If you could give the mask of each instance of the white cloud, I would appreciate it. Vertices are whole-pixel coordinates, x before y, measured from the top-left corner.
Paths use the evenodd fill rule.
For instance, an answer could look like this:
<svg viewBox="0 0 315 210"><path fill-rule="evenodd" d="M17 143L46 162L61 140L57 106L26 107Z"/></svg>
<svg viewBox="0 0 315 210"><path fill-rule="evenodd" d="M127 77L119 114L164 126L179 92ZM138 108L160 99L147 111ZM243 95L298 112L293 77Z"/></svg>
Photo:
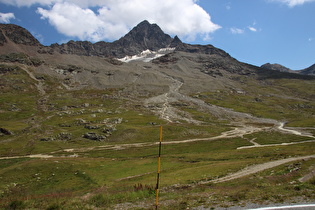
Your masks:
<svg viewBox="0 0 315 210"><path fill-rule="evenodd" d="M210 16L205 10L195 3L196 0L106 0L94 0L90 1L84 0L70 0L66 2L56 2L64 0L32 0L42 4L50 2L54 4L48 9L38 8L37 12L61 33L70 36L93 41L97 41L107 39L112 40L117 39L124 35L133 27L142 21L147 20L151 23L157 23L165 33L172 35L178 35L181 39L188 40L194 40L198 34L205 39L209 37L210 34L222 27L212 22ZM97 13L88 8L91 6L98 6Z"/></svg>
<svg viewBox="0 0 315 210"><path fill-rule="evenodd" d="M283 3L289 6L289 7L293 7L298 5L302 5L309 2L315 2L315 0L270 0L268 1L274 2L278 2Z"/></svg>
<svg viewBox="0 0 315 210"><path fill-rule="evenodd" d="M233 34L243 34L244 32L244 30L242 29L237 28L233 27L234 28L230 28L230 32Z"/></svg>
<svg viewBox="0 0 315 210"><path fill-rule="evenodd" d="M15 17L13 13L1 13L0 11L0 23L9 23L10 21L10 19L15 19Z"/></svg>
<svg viewBox="0 0 315 210"><path fill-rule="evenodd" d="M104 6L110 2L115 0L0 0L0 3L2 3L6 4L21 7L26 6L28 7L37 4L44 6L52 6L57 3L66 3L64 2L75 4L81 7L82 8L95 7L100 6L98 7ZM115 1L119 1L121 0L117 0Z"/></svg>
<svg viewBox="0 0 315 210"><path fill-rule="evenodd" d="M251 26L248 26L248 29L253 32L257 32L257 29Z"/></svg>
<svg viewBox="0 0 315 210"><path fill-rule="evenodd" d="M0 0L0 3L9 4L7 5L12 5L20 7L25 6L30 6L34 4L46 5L50 5L55 2L57 2L60 0Z"/></svg>
<svg viewBox="0 0 315 210"><path fill-rule="evenodd" d="M88 9L83 9L78 6L74 4L66 3L56 3L50 10L46 10L42 8L38 8L37 12L42 15L42 19L48 19L49 23L55 27L59 32L68 36L74 37L78 37L80 39L85 40L85 39L93 41L97 41L101 40L104 35L104 28L106 25L92 10ZM104 38L109 38L108 36Z"/></svg>

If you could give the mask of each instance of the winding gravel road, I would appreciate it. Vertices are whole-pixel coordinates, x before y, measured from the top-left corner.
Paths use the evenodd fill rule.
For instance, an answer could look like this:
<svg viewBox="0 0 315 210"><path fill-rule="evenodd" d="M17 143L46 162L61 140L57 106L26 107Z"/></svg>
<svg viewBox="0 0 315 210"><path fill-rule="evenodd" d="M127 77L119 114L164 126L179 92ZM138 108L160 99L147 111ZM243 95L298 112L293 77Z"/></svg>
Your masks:
<svg viewBox="0 0 315 210"><path fill-rule="evenodd" d="M168 122L173 122L179 120L184 120L190 123L199 124L202 122L195 120L188 114L171 106L170 102L189 102L195 104L206 112L209 112L215 116L222 119L237 120L237 125L234 129L222 133L218 136L206 138L199 138L176 141L166 141L162 144L180 144L201 141L210 141L227 138L243 137L245 135L269 129L276 129L280 131L306 137L314 138L315 137L309 134L304 134L294 129L284 128L284 124L285 123L270 119L258 118L246 113L235 112L233 110L208 104L201 100L184 95L179 92L180 88L184 83L174 78L167 75L163 75L170 80L169 91L161 95L149 98L144 102L147 107L155 107L153 111ZM158 141L152 143L145 143L123 144L109 145L86 148L67 149L60 151L52 152L48 154L37 154L22 156L0 157L0 160L6 159L25 158L59 158L53 155L60 152L66 152L70 153L91 151L96 150L121 150L136 147L144 147L157 145ZM201 182L201 184L223 182L249 175L290 162L305 159L315 158L315 154L314 155L306 156L290 158L269 162L248 167L238 172L213 180ZM247 146L236 148L239 149L246 149L255 147L276 146L314 142L315 140L304 141L300 142L292 142L279 144L263 145L258 144L252 140L253 146ZM251 126L247 124L251 122L262 124L266 123L275 125L271 127ZM38 88L42 95L46 95L39 81ZM79 157L76 155L71 155L61 158L74 158ZM28 72L33 79L38 80L29 72Z"/></svg>
<svg viewBox="0 0 315 210"><path fill-rule="evenodd" d="M212 180L200 182L200 184L215 183L225 182L228 181L239 178L256 173L261 171L279 166L290 162L302 160L306 160L311 158L315 158L315 155L308 155L310 156L305 156L289 158L273 161L268 162L266 163L250 166L243 169L235 173L228 175L227 176Z"/></svg>

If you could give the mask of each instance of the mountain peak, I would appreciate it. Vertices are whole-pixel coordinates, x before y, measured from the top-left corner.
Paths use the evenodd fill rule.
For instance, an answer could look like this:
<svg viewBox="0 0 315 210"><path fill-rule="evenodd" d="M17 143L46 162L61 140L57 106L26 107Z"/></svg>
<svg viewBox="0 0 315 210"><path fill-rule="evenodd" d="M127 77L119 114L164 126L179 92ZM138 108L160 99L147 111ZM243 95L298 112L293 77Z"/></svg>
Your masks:
<svg viewBox="0 0 315 210"><path fill-rule="evenodd" d="M164 35L164 33L161 29L156 23L152 23L152 25L149 21L145 20L141 22L132 29L131 31L135 29L136 30L156 30L163 33Z"/></svg>
<svg viewBox="0 0 315 210"><path fill-rule="evenodd" d="M274 70L282 72L291 72L292 70L282 65L276 63L274 64L267 63L261 66L261 67L265 69Z"/></svg>
<svg viewBox="0 0 315 210"><path fill-rule="evenodd" d="M170 45L171 48L174 47L182 46L184 44L182 42L177 35L176 35L172 41Z"/></svg>
<svg viewBox="0 0 315 210"><path fill-rule="evenodd" d="M300 74L309 75L315 75L315 64L314 64L309 67L305 69L299 71Z"/></svg>
<svg viewBox="0 0 315 210"><path fill-rule="evenodd" d="M136 51L135 52L140 50L142 51L147 49L152 50L156 50L167 47L171 43L173 39L168 35L164 33L160 27L156 24L151 24L146 20L144 20L136 26L128 33L123 37L117 41L117 43L122 44L124 47L129 48L139 48L137 49L133 49Z"/></svg>
<svg viewBox="0 0 315 210"><path fill-rule="evenodd" d="M0 24L0 45L2 45L10 41L16 44L21 44L33 46L41 46L40 42L27 30L24 28L20 26L12 24Z"/></svg>
<svg viewBox="0 0 315 210"><path fill-rule="evenodd" d="M6 43L13 44L19 44L31 46L37 46L41 47L36 51L43 54L47 53L52 54L56 52L63 54L73 54L87 56L99 56L117 58L123 58L127 56L132 56L137 55L147 50L157 52L161 49L165 49L174 48L178 51L182 51L191 53L212 54L217 54L224 57L230 56L222 50L216 48L211 45L204 46L198 45L192 45L184 43L176 36L173 38L169 35L163 32L163 30L155 23L151 24L148 20L144 20L137 25L127 34L116 41L110 43L102 41L96 43L92 43L88 41L70 41L64 44L53 44L49 46L42 46L25 28L11 24L0 24L0 46ZM20 49L18 48L12 47L12 49Z"/></svg>
<svg viewBox="0 0 315 210"><path fill-rule="evenodd" d="M144 20L143 21L139 23L136 27L146 26L150 26L151 24L148 22L150 21Z"/></svg>

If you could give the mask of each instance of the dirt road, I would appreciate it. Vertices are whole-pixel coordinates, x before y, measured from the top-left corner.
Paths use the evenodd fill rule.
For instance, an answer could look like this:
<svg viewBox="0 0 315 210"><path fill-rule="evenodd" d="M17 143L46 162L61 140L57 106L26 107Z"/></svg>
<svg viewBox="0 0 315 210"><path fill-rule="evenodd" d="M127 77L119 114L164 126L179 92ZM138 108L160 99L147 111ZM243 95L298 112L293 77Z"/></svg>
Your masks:
<svg viewBox="0 0 315 210"><path fill-rule="evenodd" d="M311 159L309 158L315 158L315 155L309 155L311 156L306 156L296 157L278 160L256 165L250 166L239 171L235 173L216 179L213 180L200 182L200 184L214 183L218 183L228 181L239 178L249 175L268 169L276 167L280 165L295 161Z"/></svg>
<svg viewBox="0 0 315 210"><path fill-rule="evenodd" d="M206 138L199 138L176 141L167 141L163 142L164 145L171 144L180 144L201 141L211 141L220 139L242 137L249 134L270 129L276 129L280 131L300 136L304 136L312 138L315 137L309 134L304 134L292 128L284 128L284 124L285 123L270 119L258 118L246 113L235 112L233 110L208 104L201 100L180 93L179 91L184 83L179 80L167 75L163 75L170 80L168 92L148 99L144 102L146 106L155 107L153 111L168 122L173 122L179 120L184 120L190 123L198 124L202 123L194 119L187 113L171 106L171 102L186 102L194 104L206 112L208 112L219 118L237 122L232 130L224 132L218 136ZM48 154L37 154L24 156L2 157L0 159L29 158L59 158L53 154L63 152L67 152L72 154L63 158L76 158L75 152L84 152L96 150L121 150L136 147L145 147L157 145L158 141L151 143L144 143L122 144L109 145L85 148L67 149L60 151L52 152ZM281 160L273 161L249 167L230 175L214 180L200 183L205 184L210 182L217 183L239 178L245 176L290 162L304 159L315 158L315 155L301 157L289 158ZM271 145L260 145L253 140L251 140L252 146L248 146L237 148L238 149L246 149L255 147L276 146L275 144ZM30 72L26 72L35 80L39 83L38 88L41 95L45 95L45 93L40 82ZM266 123L275 125L271 127L251 126L247 124L251 122L262 124ZM310 140L308 141L277 144L277 146L303 143L315 141L315 140Z"/></svg>

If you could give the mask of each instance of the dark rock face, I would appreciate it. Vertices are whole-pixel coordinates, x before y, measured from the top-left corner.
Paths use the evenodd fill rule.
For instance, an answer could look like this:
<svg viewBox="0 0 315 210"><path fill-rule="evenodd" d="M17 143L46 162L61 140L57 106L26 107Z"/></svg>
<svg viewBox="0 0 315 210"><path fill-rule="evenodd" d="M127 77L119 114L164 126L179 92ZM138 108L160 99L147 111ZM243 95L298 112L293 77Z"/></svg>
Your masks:
<svg viewBox="0 0 315 210"><path fill-rule="evenodd" d="M193 53L216 54L226 57L230 57L227 53L211 45L191 45L183 43L176 35L173 39L167 34L165 34L157 24L151 24L145 20L136 26L128 33L123 37L118 40L111 43L102 41L95 43L94 44L88 41L70 41L64 44L53 44L50 46L42 46L37 39L32 36L32 34L25 29L19 26L11 24L0 24L0 45L2 45L10 40L16 44L21 44L39 47L37 51L39 53L44 53L53 54L54 52L58 52L62 54L71 54L87 56L99 56L111 58L122 58L128 55L130 56L138 54L147 49L154 51L164 48L176 48L177 51L181 51Z"/></svg>
<svg viewBox="0 0 315 210"><path fill-rule="evenodd" d="M134 55L148 49L151 50L156 50L167 47L170 45L173 40L171 37L163 32L157 24L151 24L147 21L143 21L135 27L127 34L123 37L118 40L111 43L101 41L94 44L90 42L84 41L69 41L68 43L60 45L56 44L49 46L60 53L69 54L73 54L91 56L118 57L123 57L127 55Z"/></svg>
<svg viewBox="0 0 315 210"><path fill-rule="evenodd" d="M167 54L158 58L153 60L152 62L156 64L166 64L175 63L179 60L178 58L174 56L174 53L171 53Z"/></svg>
<svg viewBox="0 0 315 210"><path fill-rule="evenodd" d="M101 55L101 52L99 52L94 48L96 48L95 45L88 41L72 41L72 40L68 42L69 43L58 45L60 44L54 44L50 46L52 49L58 51L62 54L72 54L88 56L96 56Z"/></svg>
<svg viewBox="0 0 315 210"><path fill-rule="evenodd" d="M211 45L193 45L182 43L184 44L176 48L176 50L181 51L187 52L190 53L196 53L205 54L214 55L212 54L218 55L224 57L230 57L230 55L224 51L215 47Z"/></svg>
<svg viewBox="0 0 315 210"><path fill-rule="evenodd" d="M6 43L6 39L4 35L0 29L0 46L1 46L5 45L3 44Z"/></svg>
<svg viewBox="0 0 315 210"><path fill-rule="evenodd" d="M19 26L12 24L0 24L0 45L3 45L6 41L7 43L7 39L17 44L21 44L33 46L41 46L40 42L35 38L34 37L30 32L23 28Z"/></svg>
<svg viewBox="0 0 315 210"><path fill-rule="evenodd" d="M176 50L181 51L195 53L212 54L216 54L220 55L224 57L231 57L227 53L211 45L191 45L183 43L177 36L173 38L163 32L160 27L156 24L151 24L147 21L143 21L135 27L128 33L123 37L118 40L111 43L102 41L92 44L91 42L83 41L71 41L65 44L60 45L58 44L54 44L50 46L52 49L65 54L73 54L89 56L97 56L110 57L121 58L129 55L129 56L138 54L147 49L154 51L158 50L162 48L176 48Z"/></svg>
<svg viewBox="0 0 315 210"><path fill-rule="evenodd" d="M178 47L176 48L180 48L184 46L184 45L180 39L179 40L178 36L175 36L170 45L171 48Z"/></svg>
<svg viewBox="0 0 315 210"><path fill-rule="evenodd" d="M122 49L122 52L131 53L131 55L137 54L140 50L140 52L147 49L152 50L156 50L167 47L170 45L173 40L171 37L163 32L158 25L154 24L151 24L147 21L143 21L135 27L127 34L123 37L117 41L113 42L113 45L115 45L121 49Z"/></svg>

